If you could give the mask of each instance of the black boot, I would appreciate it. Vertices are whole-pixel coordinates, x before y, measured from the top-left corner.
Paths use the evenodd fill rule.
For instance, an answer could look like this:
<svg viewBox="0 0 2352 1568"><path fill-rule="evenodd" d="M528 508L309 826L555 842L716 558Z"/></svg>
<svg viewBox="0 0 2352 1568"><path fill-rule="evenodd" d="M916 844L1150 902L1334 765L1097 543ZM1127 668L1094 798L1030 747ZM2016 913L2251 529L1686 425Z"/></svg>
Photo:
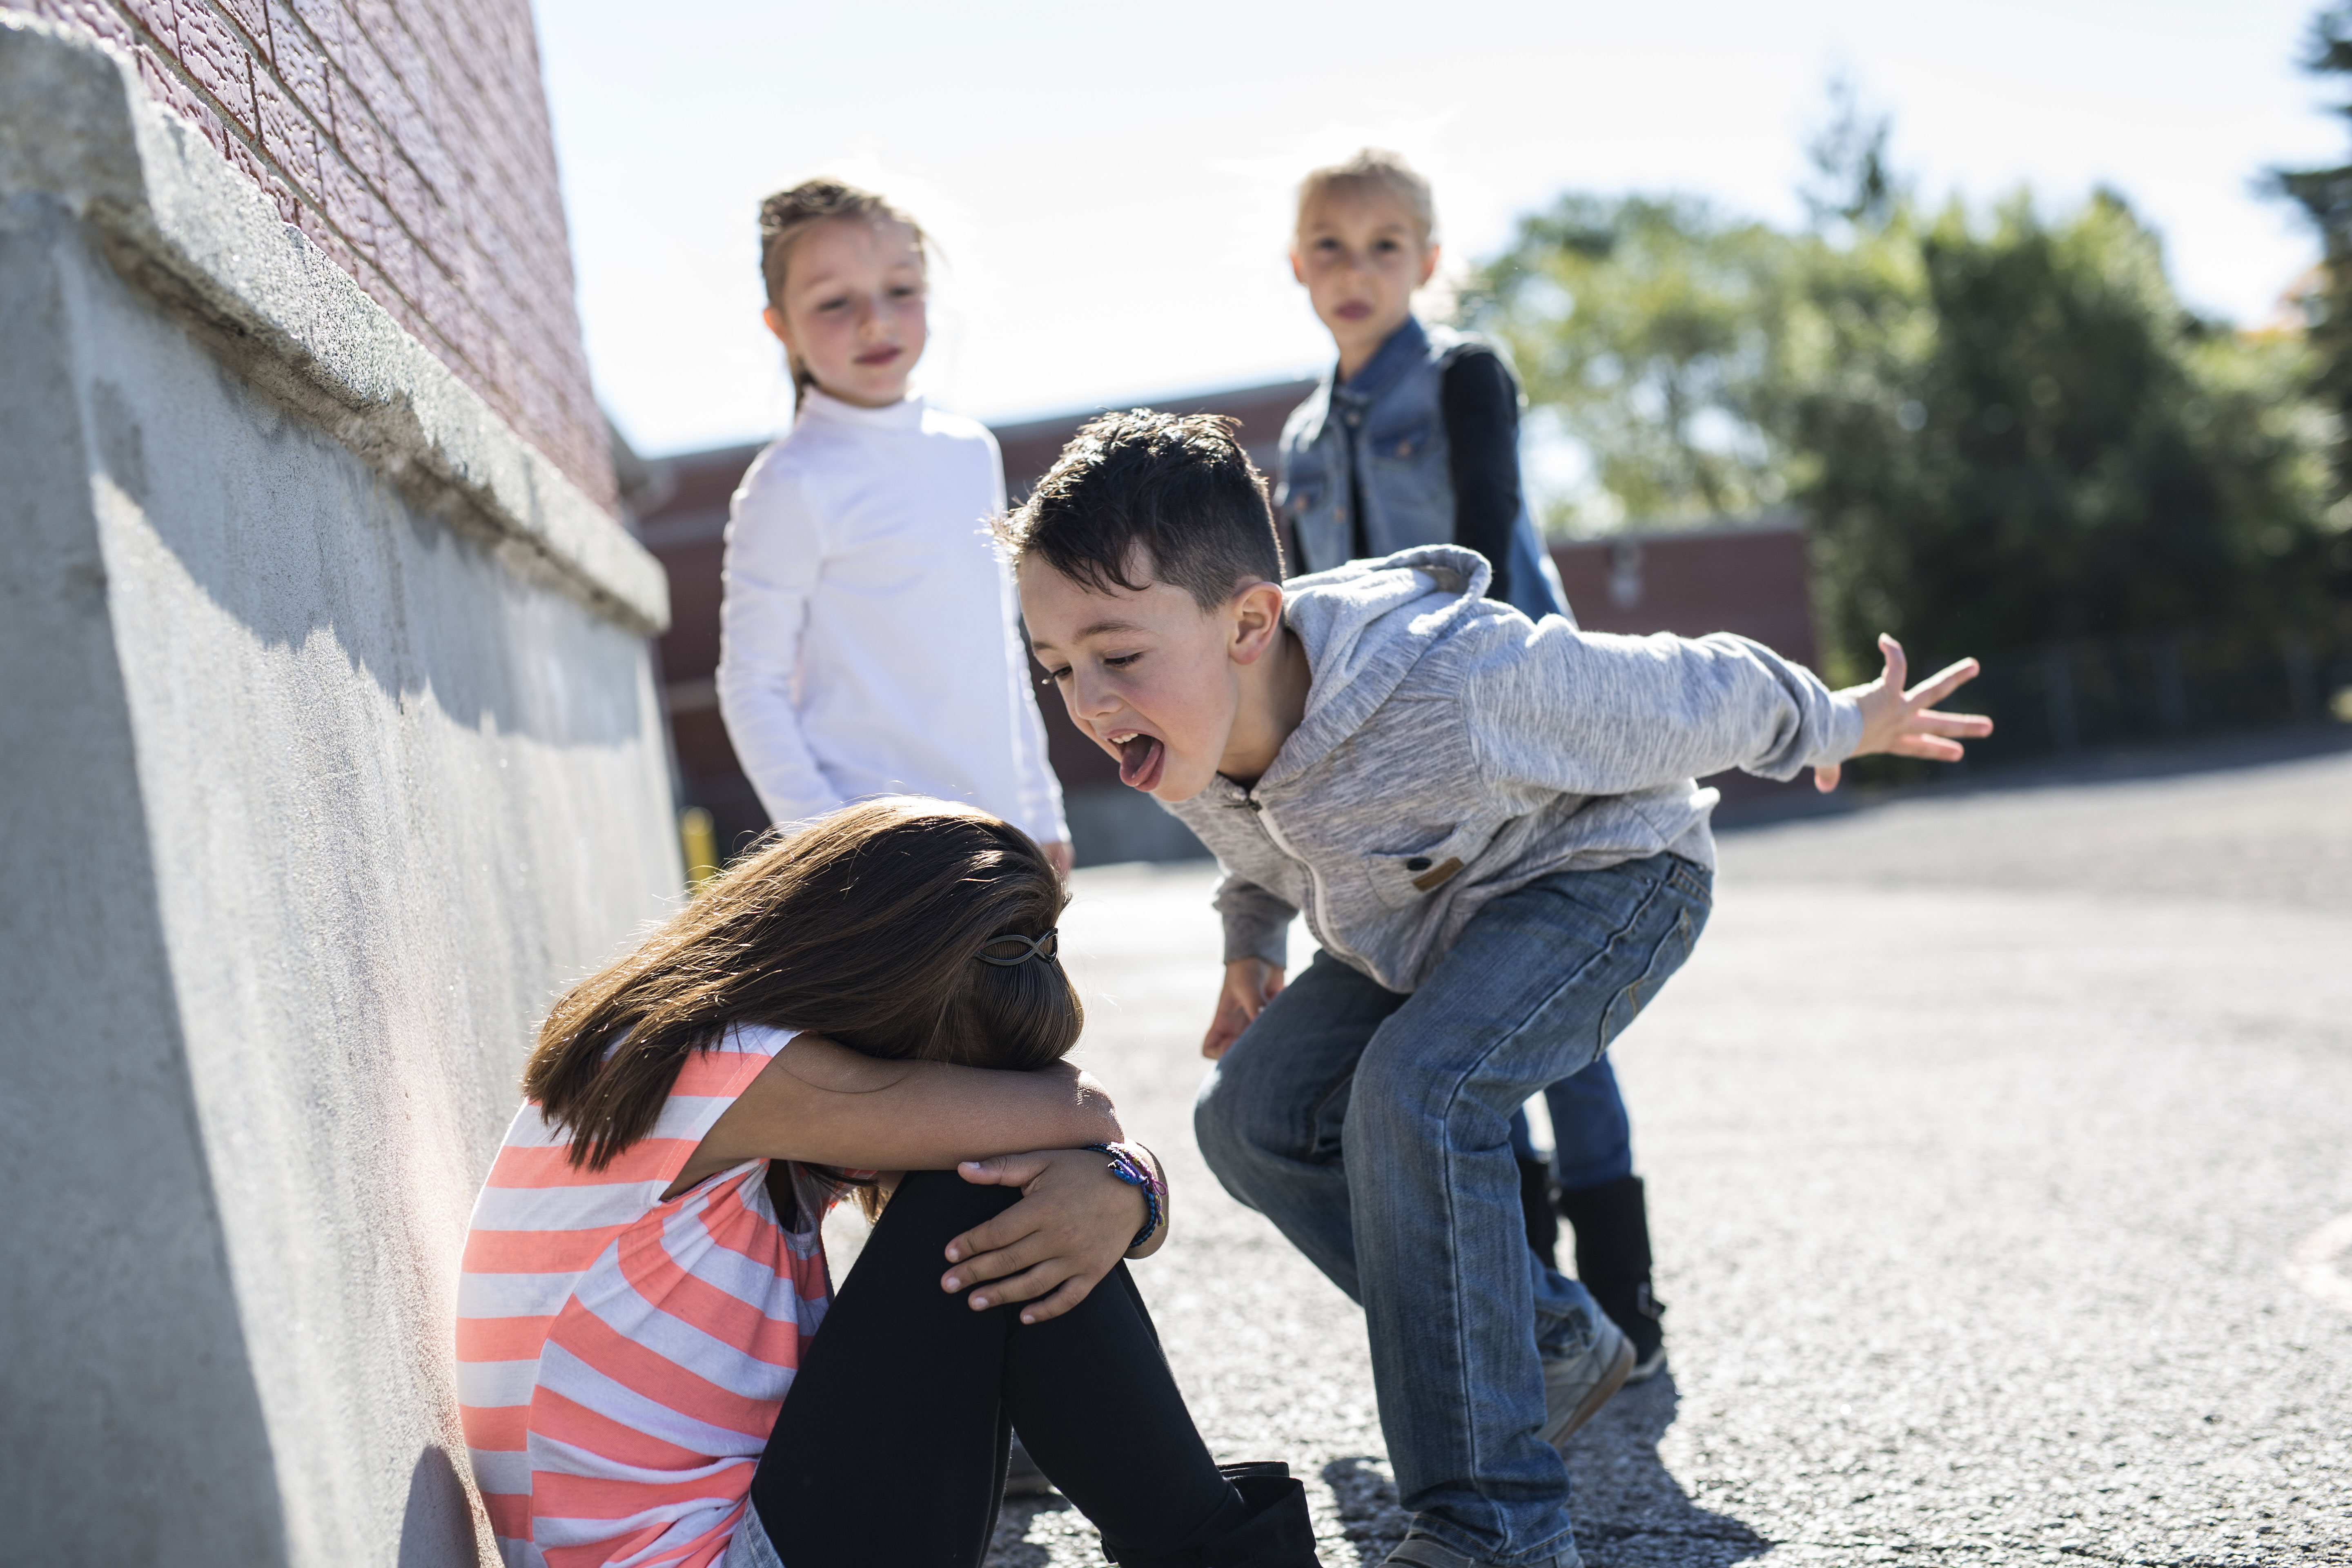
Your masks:
<svg viewBox="0 0 2352 1568"><path fill-rule="evenodd" d="M1523 1216L1528 1245L1547 1266L1557 1269L1557 1247L1559 1237L1559 1217L1553 1207L1554 1194L1549 1161L1521 1157L1517 1159Z"/></svg>
<svg viewBox="0 0 2352 1568"><path fill-rule="evenodd" d="M1250 1513L1246 1521L1202 1545L1157 1552L1103 1543L1104 1557L1124 1568L1321 1568L1303 1487L1280 1461L1225 1465L1219 1468L1240 1494Z"/></svg>
<svg viewBox="0 0 2352 1568"><path fill-rule="evenodd" d="M1664 1309L1652 1292L1652 1258L1643 1186L1641 1177L1630 1175L1595 1188L1559 1194L1558 1209L1573 1228L1576 1274L1607 1315L1633 1342L1637 1361L1629 1382L1651 1377L1664 1366L1661 1317Z"/></svg>

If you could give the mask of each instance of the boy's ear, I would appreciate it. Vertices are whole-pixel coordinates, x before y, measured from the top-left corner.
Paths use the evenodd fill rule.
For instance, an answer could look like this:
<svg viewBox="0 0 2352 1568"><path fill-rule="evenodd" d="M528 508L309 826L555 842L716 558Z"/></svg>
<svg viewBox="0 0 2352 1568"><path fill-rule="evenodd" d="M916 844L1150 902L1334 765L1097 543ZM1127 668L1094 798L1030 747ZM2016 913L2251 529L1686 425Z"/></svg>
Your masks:
<svg viewBox="0 0 2352 1568"><path fill-rule="evenodd" d="M1432 279L1438 264L1442 247L1436 243L1433 242L1425 246L1417 287L1426 286Z"/></svg>
<svg viewBox="0 0 2352 1568"><path fill-rule="evenodd" d="M775 338L789 349L792 345L787 331L785 319L782 311L772 304L761 310L761 319Z"/></svg>
<svg viewBox="0 0 2352 1568"><path fill-rule="evenodd" d="M1303 286L1304 281L1302 259L1297 245L1293 243L1288 251L1288 258L1295 280Z"/></svg>
<svg viewBox="0 0 2352 1568"><path fill-rule="evenodd" d="M1255 663L1275 645L1282 631L1282 589L1275 583L1260 580L1239 590L1227 606L1234 624L1230 652L1234 662L1244 666Z"/></svg>

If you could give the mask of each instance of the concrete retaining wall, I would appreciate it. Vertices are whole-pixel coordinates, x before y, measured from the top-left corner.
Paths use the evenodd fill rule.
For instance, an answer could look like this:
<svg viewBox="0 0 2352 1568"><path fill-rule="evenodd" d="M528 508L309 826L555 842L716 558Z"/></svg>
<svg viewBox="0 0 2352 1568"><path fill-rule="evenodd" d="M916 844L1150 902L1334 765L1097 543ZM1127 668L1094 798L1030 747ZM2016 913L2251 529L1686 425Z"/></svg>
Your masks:
<svg viewBox="0 0 2352 1568"><path fill-rule="evenodd" d="M208 145L146 103L127 65L53 28L0 21L0 1503L12 1521L9 1561L142 1564L434 1564L496 1562L467 1479L450 1376L456 1261L470 1202L508 1117L532 1026L554 991L671 905L681 879L646 637L667 619L660 572L617 526L278 216Z"/></svg>

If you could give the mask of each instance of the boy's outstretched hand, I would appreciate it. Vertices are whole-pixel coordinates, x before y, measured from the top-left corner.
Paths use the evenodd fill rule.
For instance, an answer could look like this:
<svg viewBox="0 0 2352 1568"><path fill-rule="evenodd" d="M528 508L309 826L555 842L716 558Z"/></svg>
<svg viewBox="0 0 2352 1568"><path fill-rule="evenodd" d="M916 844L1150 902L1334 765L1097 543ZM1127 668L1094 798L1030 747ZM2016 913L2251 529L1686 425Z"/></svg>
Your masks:
<svg viewBox="0 0 2352 1568"><path fill-rule="evenodd" d="M1979 663L1971 658L1954 663L1917 687L1906 691L1906 658L1895 638L1882 633L1878 641L1885 664L1881 677L1875 681L1840 692L1856 699L1864 718L1864 734L1853 755L1887 753L1952 762L1964 755L1958 737L1979 738L1991 732L1993 724L1988 716L1935 712L1934 705L1979 673ZM1832 763L1814 768L1815 787L1825 794L1835 789L1841 775L1841 764Z"/></svg>

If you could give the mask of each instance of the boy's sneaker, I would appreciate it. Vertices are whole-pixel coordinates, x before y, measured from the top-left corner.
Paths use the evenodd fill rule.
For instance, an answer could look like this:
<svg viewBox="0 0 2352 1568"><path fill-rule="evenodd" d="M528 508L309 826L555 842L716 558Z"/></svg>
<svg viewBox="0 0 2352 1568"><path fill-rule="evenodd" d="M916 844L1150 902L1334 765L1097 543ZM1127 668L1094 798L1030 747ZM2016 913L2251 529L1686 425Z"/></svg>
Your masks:
<svg viewBox="0 0 2352 1568"><path fill-rule="evenodd" d="M1603 1313L1595 1313L1597 1331L1591 1343L1578 1354L1543 1360L1547 1415L1541 1436L1564 1457L1568 1439L1623 1386L1635 1367L1637 1358L1631 1340Z"/></svg>

